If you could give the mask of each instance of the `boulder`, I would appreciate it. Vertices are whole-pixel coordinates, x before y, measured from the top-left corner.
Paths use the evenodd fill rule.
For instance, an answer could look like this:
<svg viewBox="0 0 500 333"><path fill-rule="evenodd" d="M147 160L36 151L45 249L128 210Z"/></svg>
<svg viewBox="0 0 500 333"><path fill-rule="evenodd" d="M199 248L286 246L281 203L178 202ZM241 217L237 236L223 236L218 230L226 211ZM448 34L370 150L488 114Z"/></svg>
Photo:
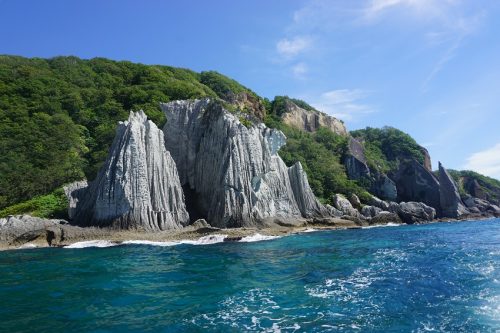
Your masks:
<svg viewBox="0 0 500 333"><path fill-rule="evenodd" d="M390 223L401 224L404 222L401 219L398 214L389 212L387 211L382 211L370 219L370 224L373 225L382 225Z"/></svg>
<svg viewBox="0 0 500 333"><path fill-rule="evenodd" d="M82 226L88 226L111 227L117 229L132 229L150 231L155 231L181 228L189 222L189 216L186 210L183 193L175 163L166 149L163 132L141 112L131 112L128 121L120 122L107 159L96 178L88 187L77 203L74 215L75 223Z"/></svg>
<svg viewBox="0 0 500 333"><path fill-rule="evenodd" d="M368 218L372 218L382 212L382 209L374 206L368 206L368 205L362 207L361 212L362 215Z"/></svg>
<svg viewBox="0 0 500 333"><path fill-rule="evenodd" d="M440 215L443 217L447 217L456 218L462 215L468 214L469 212L463 204L461 199L456 185L454 181L447 171L442 165L439 161L439 173L440 195Z"/></svg>
<svg viewBox="0 0 500 333"><path fill-rule="evenodd" d="M360 215L359 211L354 208L353 207L349 200L339 194L335 194L332 199L334 207L338 210L342 212L343 215L355 217L360 217Z"/></svg>
<svg viewBox="0 0 500 333"><path fill-rule="evenodd" d="M200 100L176 101L160 105L167 119L164 131L166 145L177 165L181 183L192 197L187 202L195 201L198 209L203 217L213 226L222 227L242 227L263 225L264 221L274 218L296 218L329 216L328 210L318 202L309 186L306 175L300 163L288 168L278 154L278 150L285 144L286 138L281 131L267 128L263 123L247 127L239 121L238 117L225 110L221 103L207 99Z"/></svg>
<svg viewBox="0 0 500 333"><path fill-rule="evenodd" d="M368 203L373 206L380 208L382 210L388 211L389 209L389 203L378 198L379 197L371 196L371 198L369 202Z"/></svg>
<svg viewBox="0 0 500 333"><path fill-rule="evenodd" d="M349 200L351 204L354 208L359 209L361 208L361 202L359 198L356 194L352 193L349 197Z"/></svg>
<svg viewBox="0 0 500 333"><path fill-rule="evenodd" d="M35 217L28 215L17 215L4 218L0 218L0 247L8 247L6 248L19 247L28 244L44 247L49 246L58 246L65 245L74 241L79 241L83 239L96 239L104 236L109 237L109 234L101 229L91 228L82 228L75 226L69 225L67 221L55 219L46 219Z"/></svg>
<svg viewBox="0 0 500 333"><path fill-rule="evenodd" d="M402 221L408 224L420 223L429 222L433 220L436 216L436 210L433 208L428 206L421 202L402 202L398 204L397 214L401 217Z"/></svg>

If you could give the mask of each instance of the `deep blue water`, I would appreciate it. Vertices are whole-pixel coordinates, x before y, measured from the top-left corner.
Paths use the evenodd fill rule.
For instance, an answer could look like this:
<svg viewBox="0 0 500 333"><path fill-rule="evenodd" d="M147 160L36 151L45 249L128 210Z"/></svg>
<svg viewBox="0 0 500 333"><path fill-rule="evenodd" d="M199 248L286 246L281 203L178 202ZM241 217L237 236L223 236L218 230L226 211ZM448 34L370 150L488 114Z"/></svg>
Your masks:
<svg viewBox="0 0 500 333"><path fill-rule="evenodd" d="M426 331L469 332L500 332L500 219L486 221L437 224L309 233L252 243L222 243L202 246L180 245L165 247L142 245L127 245L104 248L64 249L37 249L0 252L0 332L121 332L134 331L199 332L216 331L227 332L256 331L309 332L329 331L376 332L422 332Z"/></svg>

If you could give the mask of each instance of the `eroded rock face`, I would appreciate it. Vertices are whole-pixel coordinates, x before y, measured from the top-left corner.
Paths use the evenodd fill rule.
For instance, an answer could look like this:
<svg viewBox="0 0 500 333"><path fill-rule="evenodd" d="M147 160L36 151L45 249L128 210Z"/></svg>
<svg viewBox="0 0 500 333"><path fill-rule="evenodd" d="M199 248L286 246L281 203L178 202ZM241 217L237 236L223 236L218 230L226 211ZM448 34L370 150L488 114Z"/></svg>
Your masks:
<svg viewBox="0 0 500 333"><path fill-rule="evenodd" d="M329 129L333 132L340 135L347 136L347 130L344 124L340 120L318 111L312 111L306 110L298 106L294 103L288 100L286 106L287 110L282 117L284 123L307 132L314 132L321 127L325 127Z"/></svg>
<svg viewBox="0 0 500 333"><path fill-rule="evenodd" d="M458 190L454 181L447 171L439 161L439 172L440 194L441 216L445 217L449 217L456 218L462 215L469 213L468 211L462 202Z"/></svg>
<svg viewBox="0 0 500 333"><path fill-rule="evenodd" d="M79 202L83 197L86 190L88 186L88 182L85 180L81 180L68 184L63 187L65 194L68 199L68 215L69 219L74 219L76 212L76 208Z"/></svg>
<svg viewBox="0 0 500 333"><path fill-rule="evenodd" d="M281 131L267 128L263 123L246 128L236 117L225 110L219 103L206 99L201 100L177 101L160 105L168 118L164 129L166 145L177 165L182 185L189 187L196 199L198 208L211 225L221 227L237 227L259 225L265 219L277 217L297 218L328 215L327 209L316 200L310 188L305 174L300 163L288 168L276 152L285 144L285 137Z"/></svg>
<svg viewBox="0 0 500 333"><path fill-rule="evenodd" d="M165 148L163 132L141 112L131 112L128 121L119 123L114 140L107 159L96 178L88 187L83 196L79 198L73 220L78 224L84 226L108 226L119 229L137 229L149 231L176 229L189 222L189 217L185 207L184 197L180 183L175 163Z"/></svg>
<svg viewBox="0 0 500 333"><path fill-rule="evenodd" d="M439 209L440 205L440 185L438 179L429 171L423 166L415 160L409 160L401 161L398 171L391 177L394 181L397 187L398 201L403 201L422 202L429 206Z"/></svg>
<svg viewBox="0 0 500 333"><path fill-rule="evenodd" d="M350 136L348 143L348 149L343 161L346 168L346 171L349 178L354 180L358 180L364 177L370 177L370 170L366 162L366 158L364 152L364 148L362 144L357 140L351 137Z"/></svg>

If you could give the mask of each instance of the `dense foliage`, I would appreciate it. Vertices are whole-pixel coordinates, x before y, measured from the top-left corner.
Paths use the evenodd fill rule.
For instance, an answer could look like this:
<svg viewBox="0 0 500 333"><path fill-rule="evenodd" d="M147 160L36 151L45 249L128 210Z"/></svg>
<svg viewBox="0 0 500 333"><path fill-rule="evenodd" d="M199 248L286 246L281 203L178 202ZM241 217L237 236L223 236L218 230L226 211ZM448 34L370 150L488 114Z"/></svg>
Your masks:
<svg viewBox="0 0 500 333"><path fill-rule="evenodd" d="M424 161L424 155L422 151L422 147L409 135L397 129L391 127L375 128L368 127L365 129L358 130L350 132L352 136L359 139L364 145L368 165L373 169L386 173L396 168L400 159L407 158L413 158L422 164Z"/></svg>
<svg viewBox="0 0 500 333"><path fill-rule="evenodd" d="M293 128L282 123L277 115L273 114L266 117L266 125L282 130L287 137L287 144L278 152L288 166L293 165L296 161L300 161L308 176L309 182L316 196L326 203L331 203L332 196L337 193L351 194L352 193L357 194L362 200L367 201L369 194L360 186L354 181L348 179L345 168L341 162L343 156L347 149L347 138L334 133L326 128L320 128L316 133L309 133Z"/></svg>
<svg viewBox="0 0 500 333"><path fill-rule="evenodd" d="M297 99L291 98L287 96L276 96L272 102L270 104L270 108L271 112L278 116L280 116L287 112L287 103L291 102L296 105L308 111L318 111L304 101Z"/></svg>
<svg viewBox="0 0 500 333"><path fill-rule="evenodd" d="M468 170L461 171L453 170L448 170L448 171L457 184L459 191L462 196L470 195L479 197L495 203L500 203L500 181L480 174L476 172ZM481 193L474 193L479 192Z"/></svg>
<svg viewBox="0 0 500 333"><path fill-rule="evenodd" d="M49 194L41 196L35 197L27 201L15 204L0 211L0 217L11 215L27 214L38 217L45 218L67 218L68 202L63 190L60 188Z"/></svg>
<svg viewBox="0 0 500 333"><path fill-rule="evenodd" d="M200 74L189 70L164 66L151 66L122 61L118 62L100 58L85 60L74 57L58 57L50 59L26 58L11 56L0 56L0 157L0 208L40 195L48 193L63 184L84 177L93 179L98 169L105 159L118 121L127 119L130 110L143 109L149 117L160 126L165 120L158 102L207 96L217 97L217 93L201 81L209 82L213 88L226 87L240 91L246 88L215 72Z"/></svg>

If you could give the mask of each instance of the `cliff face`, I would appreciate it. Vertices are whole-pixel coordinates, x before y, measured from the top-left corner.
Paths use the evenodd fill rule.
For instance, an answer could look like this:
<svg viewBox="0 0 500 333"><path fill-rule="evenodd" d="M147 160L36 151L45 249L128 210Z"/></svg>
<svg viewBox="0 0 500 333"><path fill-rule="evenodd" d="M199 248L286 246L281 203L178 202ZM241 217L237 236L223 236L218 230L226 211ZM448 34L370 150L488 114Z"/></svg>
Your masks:
<svg viewBox="0 0 500 333"><path fill-rule="evenodd" d="M439 171L440 193L440 198L441 212L442 216L455 218L465 214L469 213L465 206L462 202L456 185L452 178L448 173L443 167L441 163L439 163Z"/></svg>
<svg viewBox="0 0 500 333"><path fill-rule="evenodd" d="M320 127L325 127L329 129L333 132L340 135L346 136L348 135L346 127L340 120L317 111L306 110L298 106L291 101L287 101L286 106L286 112L281 116L284 123L293 127L309 132L315 132Z"/></svg>
<svg viewBox="0 0 500 333"><path fill-rule="evenodd" d="M165 148L163 132L140 111L135 113L131 112L128 121L119 123L114 140L107 159L96 178L83 193L79 193L74 215L74 221L83 226L109 226L120 229L141 229L149 231L153 231L180 228L184 224L188 223L189 217L185 207L184 198L175 163Z"/></svg>
<svg viewBox="0 0 500 333"><path fill-rule="evenodd" d="M438 179L422 165L415 160L404 160L400 162L399 169L390 177L396 183L398 197L398 201L413 201L422 202L437 209L439 214L440 202L440 185Z"/></svg>
<svg viewBox="0 0 500 333"><path fill-rule="evenodd" d="M328 215L326 208L319 203L313 195L300 163L288 169L276 152L285 144L285 137L281 131L267 128L262 123L248 128L241 124L237 117L224 110L221 105L204 98L203 100L177 101L161 105L167 119L164 129L167 148L176 162L181 182L196 198L198 208L212 225L222 227L235 227L257 225L268 218L279 217L297 218Z"/></svg>

